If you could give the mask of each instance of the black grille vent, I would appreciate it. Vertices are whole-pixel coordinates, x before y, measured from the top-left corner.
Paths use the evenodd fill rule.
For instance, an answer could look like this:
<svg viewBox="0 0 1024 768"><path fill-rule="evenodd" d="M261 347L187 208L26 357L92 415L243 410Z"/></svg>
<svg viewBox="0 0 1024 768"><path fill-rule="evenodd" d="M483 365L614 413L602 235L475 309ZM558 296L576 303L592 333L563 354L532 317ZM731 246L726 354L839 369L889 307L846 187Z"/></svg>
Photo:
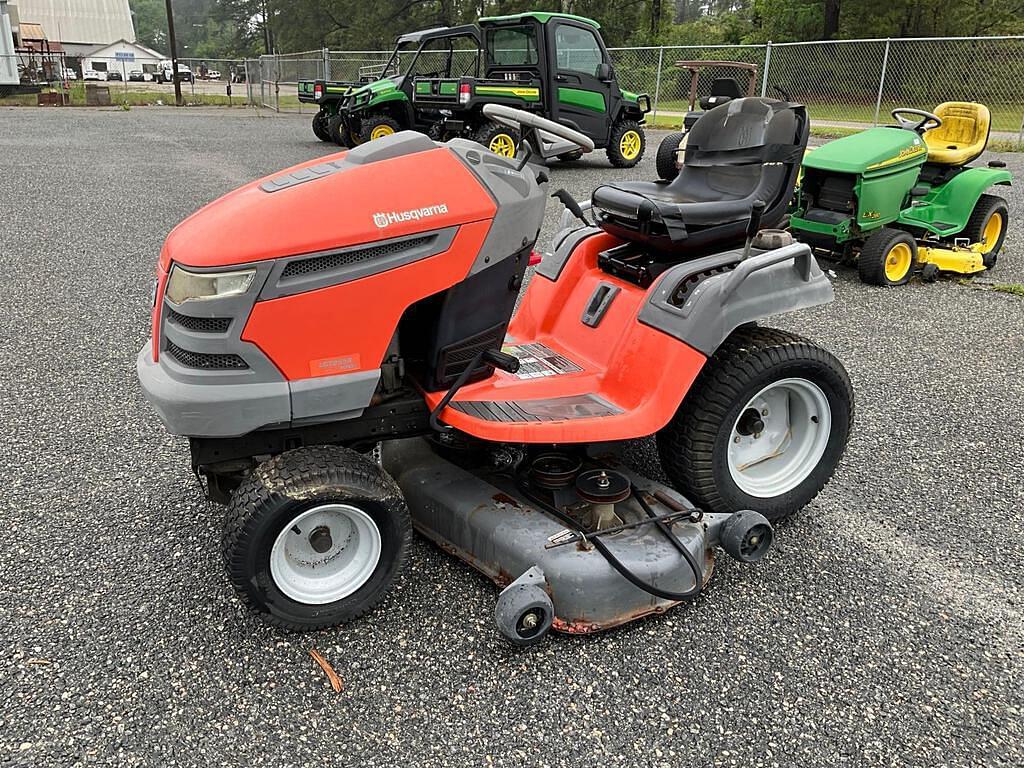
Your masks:
<svg viewBox="0 0 1024 768"><path fill-rule="evenodd" d="M230 370L247 369L249 365L238 355L228 353L224 354L212 354L195 352L183 349L168 340L165 351L185 367L208 370Z"/></svg>
<svg viewBox="0 0 1024 768"><path fill-rule="evenodd" d="M227 331L231 322L231 318L211 318L195 317L181 314L169 308L167 317L168 321L188 330L195 332L212 333L223 333Z"/></svg>
<svg viewBox="0 0 1024 768"><path fill-rule="evenodd" d="M292 261L285 266L281 276L282 280L294 277L328 271L396 254L423 246L432 240L434 236L429 236L388 243L371 247Z"/></svg>
<svg viewBox="0 0 1024 768"><path fill-rule="evenodd" d="M499 349L504 337L504 325L499 325L443 349L440 353L439 378L446 381L455 379L462 373L477 354L488 349Z"/></svg>

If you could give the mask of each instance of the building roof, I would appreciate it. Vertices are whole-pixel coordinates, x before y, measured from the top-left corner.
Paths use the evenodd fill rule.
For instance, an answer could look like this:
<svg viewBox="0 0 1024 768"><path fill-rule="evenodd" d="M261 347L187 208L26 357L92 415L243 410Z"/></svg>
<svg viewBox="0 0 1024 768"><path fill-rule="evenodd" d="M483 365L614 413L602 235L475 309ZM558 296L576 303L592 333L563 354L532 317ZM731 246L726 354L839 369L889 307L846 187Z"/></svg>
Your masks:
<svg viewBox="0 0 1024 768"><path fill-rule="evenodd" d="M129 48L145 54L145 57L163 60L169 58L163 54L139 43L130 41L124 39L120 39L110 43L100 45L79 55L84 57L107 58L113 57L105 57L101 54L109 49L122 49Z"/></svg>
<svg viewBox="0 0 1024 768"><path fill-rule="evenodd" d="M15 0L19 19L29 19L47 30L48 39L68 43L91 44L96 45L109 43L119 39L135 41L135 31L129 7L129 0Z"/></svg>

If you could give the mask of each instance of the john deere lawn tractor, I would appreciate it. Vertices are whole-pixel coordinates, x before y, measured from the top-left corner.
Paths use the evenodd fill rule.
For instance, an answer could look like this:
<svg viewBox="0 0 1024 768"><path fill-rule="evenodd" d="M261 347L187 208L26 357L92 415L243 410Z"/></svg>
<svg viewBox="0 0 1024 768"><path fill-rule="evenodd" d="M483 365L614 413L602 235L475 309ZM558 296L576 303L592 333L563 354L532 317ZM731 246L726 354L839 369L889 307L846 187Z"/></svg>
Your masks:
<svg viewBox="0 0 1024 768"><path fill-rule="evenodd" d="M436 110L422 109L414 111L411 100L414 81L419 77L456 77L476 75L479 61L479 28L475 25L429 29L405 34L397 39L395 49L383 67L376 65L360 68L358 83L322 80L301 80L297 86L300 102L318 104L320 109L313 119L313 131L318 138L349 147L405 129L426 131L441 118Z"/></svg>
<svg viewBox="0 0 1024 768"><path fill-rule="evenodd" d="M993 267L1005 239L1009 212L1004 199L988 192L993 186L1011 184L1011 175L1000 160L990 161L986 167L968 165L982 154L987 146L991 120L988 108L978 103L946 102L932 112L905 108L892 110L895 126L879 126L827 144L805 155L801 184L796 194L790 226L796 236L813 247L832 252L844 260L856 261L862 282L885 286L905 284L917 272L926 280L934 280L940 272L971 274Z"/></svg>

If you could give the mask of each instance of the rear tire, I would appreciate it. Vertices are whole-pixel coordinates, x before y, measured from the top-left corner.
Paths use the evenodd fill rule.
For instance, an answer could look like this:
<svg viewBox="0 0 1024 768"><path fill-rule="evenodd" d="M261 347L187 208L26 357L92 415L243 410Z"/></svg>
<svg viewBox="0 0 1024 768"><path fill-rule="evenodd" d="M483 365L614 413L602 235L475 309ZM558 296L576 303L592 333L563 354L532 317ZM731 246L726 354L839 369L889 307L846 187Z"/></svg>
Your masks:
<svg viewBox="0 0 1024 768"><path fill-rule="evenodd" d="M894 286L906 284L910 280L917 257L917 245L913 236L902 230L885 227L871 234L864 243L858 256L858 270L861 281L868 284L882 286Z"/></svg>
<svg viewBox="0 0 1024 768"><path fill-rule="evenodd" d="M565 162L576 162L584 156L584 152L580 150L564 153L557 156L558 160Z"/></svg>
<svg viewBox="0 0 1024 768"><path fill-rule="evenodd" d="M312 118L312 129L316 137L320 140L326 142L333 141L329 129L329 125L330 117L327 112L321 110Z"/></svg>
<svg viewBox="0 0 1024 768"><path fill-rule="evenodd" d="M618 168L627 168L635 166L642 159L646 146L646 138L643 130L639 123L633 120L623 120L613 125L606 152L607 156L612 165Z"/></svg>
<svg viewBox="0 0 1024 768"><path fill-rule="evenodd" d="M1006 237L1008 218L1008 207L1006 201L1002 198L994 195L982 194L976 204L961 236L968 238L972 244L994 238L994 243L989 249L989 243L985 242L987 250L983 252L983 264L989 270L997 264L998 256Z"/></svg>
<svg viewBox="0 0 1024 768"><path fill-rule="evenodd" d="M411 518L397 484L373 461L350 450L334 446L317 446L289 451L260 464L234 493L227 511L222 544L229 579L242 601L271 625L293 631L315 630L344 623L366 614L385 595L401 567L411 540Z"/></svg>
<svg viewBox="0 0 1024 768"><path fill-rule="evenodd" d="M677 165L679 148L685 137L684 132L676 132L670 134L663 139L659 146L656 157L656 168L659 178L669 181L673 180L678 176L679 170Z"/></svg>
<svg viewBox="0 0 1024 768"><path fill-rule="evenodd" d="M486 122L477 130L473 139L489 150L501 156L510 158L514 157L520 140L520 133L515 130L493 122Z"/></svg>
<svg viewBox="0 0 1024 768"><path fill-rule="evenodd" d="M721 514L753 509L773 523L803 508L816 496L832 476L845 449L853 419L853 391L843 365L828 352L795 334L749 325L735 330L707 362L673 419L655 436L662 467L675 486L698 506Z"/></svg>

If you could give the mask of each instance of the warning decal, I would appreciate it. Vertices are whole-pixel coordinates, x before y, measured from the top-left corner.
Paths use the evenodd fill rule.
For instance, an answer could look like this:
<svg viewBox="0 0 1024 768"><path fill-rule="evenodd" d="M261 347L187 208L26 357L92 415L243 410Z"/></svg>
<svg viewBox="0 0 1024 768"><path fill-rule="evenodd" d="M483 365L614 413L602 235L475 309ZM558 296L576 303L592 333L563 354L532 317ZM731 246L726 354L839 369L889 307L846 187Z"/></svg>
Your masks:
<svg viewBox="0 0 1024 768"><path fill-rule="evenodd" d="M580 366L542 344L538 343L531 343L519 345L504 345L501 350L518 358L521 366L515 376L520 379L531 379L575 373L583 370Z"/></svg>

